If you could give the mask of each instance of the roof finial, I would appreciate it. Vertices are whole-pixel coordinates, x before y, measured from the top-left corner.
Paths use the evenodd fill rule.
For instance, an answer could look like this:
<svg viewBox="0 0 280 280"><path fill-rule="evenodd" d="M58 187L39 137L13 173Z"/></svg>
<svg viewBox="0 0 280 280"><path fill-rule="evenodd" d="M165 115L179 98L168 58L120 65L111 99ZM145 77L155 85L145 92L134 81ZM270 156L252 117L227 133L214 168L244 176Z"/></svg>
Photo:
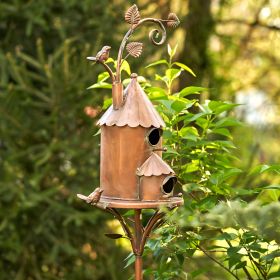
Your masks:
<svg viewBox="0 0 280 280"><path fill-rule="evenodd" d="M138 76L137 73L132 73L130 77L133 79L137 79Z"/></svg>

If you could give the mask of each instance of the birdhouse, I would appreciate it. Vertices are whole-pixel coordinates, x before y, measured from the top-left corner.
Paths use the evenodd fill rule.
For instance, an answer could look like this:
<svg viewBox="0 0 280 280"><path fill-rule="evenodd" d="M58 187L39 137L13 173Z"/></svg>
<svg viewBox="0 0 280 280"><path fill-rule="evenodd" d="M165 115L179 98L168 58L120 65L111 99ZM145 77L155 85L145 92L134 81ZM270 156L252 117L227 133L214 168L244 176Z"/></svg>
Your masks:
<svg viewBox="0 0 280 280"><path fill-rule="evenodd" d="M175 27L180 23L175 13L170 13L167 20L160 20L151 18L141 19L137 6L133 5L125 14L125 19L131 27L124 37L120 46L116 63L116 70L115 74L106 62L109 57L110 46L104 46L95 57L87 57L92 61L103 65L112 80L112 97L113 103L97 123L101 127L100 172L100 187L97 194L90 194L97 198L104 207L123 208L152 208L163 205L177 206L183 204L183 199L175 195L174 188L177 180L174 172L170 166L162 160L162 133L165 126L164 122L143 90L137 80L137 74L132 74L130 82L124 91L121 79L121 66L123 62L122 56L126 45L127 56L137 57L141 56L143 44L138 42L126 43L132 34L142 23L150 21L159 25L162 31L162 38L159 42L155 41L159 34L159 29L152 30L149 35L150 40L156 45L162 45L166 38L166 32L164 24L168 27Z"/></svg>
<svg viewBox="0 0 280 280"><path fill-rule="evenodd" d="M137 80L137 74L132 74L129 85L123 90L121 75L121 66L123 62L123 54L126 48L127 53L125 58L131 56L136 58L141 55L143 44L138 42L127 42L130 37L139 26L146 22L157 24L160 29L153 29L149 34L149 38L154 45L162 45L166 38L166 27L173 28L179 24L179 20L174 13L170 13L166 19L145 18L141 19L137 6L133 4L125 14L125 20L130 26L120 45L116 62L116 71L112 70L106 62L109 57L110 46L105 46L93 57L86 58L102 65L109 74L112 82L112 97L113 103L98 122L101 130L100 161L100 186L87 196L78 194L79 198L114 215L119 221L124 231L125 236L130 240L135 260L135 280L143 280L142 269L142 260L145 244L151 232L162 225L164 221L165 212L160 210L160 206L165 206L172 209L183 204L183 197L175 191L176 177L175 173L169 165L162 158L162 154L165 150L162 146L162 137L165 124ZM154 209L154 213L144 226L142 222L142 209ZM134 218L125 217L119 209L134 209ZM133 220L134 234L131 227L131 221ZM115 239L120 234L112 234Z"/></svg>
<svg viewBox="0 0 280 280"><path fill-rule="evenodd" d="M138 82L136 74L132 74L130 83L124 91L123 99L119 108L115 109L114 98L112 105L104 114L98 122L101 127L101 146L100 183L100 187L103 191L100 201L106 203L111 207L126 208L148 208L160 205L166 203L182 203L182 198L175 198L173 192L176 181L176 177L174 172L168 164L162 160L162 132L165 125L162 119L145 93Z"/></svg>

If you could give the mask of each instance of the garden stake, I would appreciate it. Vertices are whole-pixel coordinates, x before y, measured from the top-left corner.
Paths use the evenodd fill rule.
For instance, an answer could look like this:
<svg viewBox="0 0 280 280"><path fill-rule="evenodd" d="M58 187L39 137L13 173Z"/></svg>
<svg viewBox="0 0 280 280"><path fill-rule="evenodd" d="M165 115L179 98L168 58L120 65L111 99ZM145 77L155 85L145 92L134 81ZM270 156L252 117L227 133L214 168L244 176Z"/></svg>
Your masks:
<svg viewBox="0 0 280 280"><path fill-rule="evenodd" d="M166 20L150 18L141 19L137 6L133 5L125 14L125 21L130 24L130 28L123 38L118 53L115 74L106 62L109 57L110 46L104 46L97 55L88 59L102 65L108 73L112 83L112 95L113 103L97 123L101 127L100 178L100 186L88 196L78 194L79 198L96 207L110 213L119 221L126 236L130 241L135 259L135 280L143 280L142 258L146 241L153 230L161 226L164 222L165 212L161 211L162 207L173 209L183 204L183 197L174 188L177 180L174 172L170 166L162 160L162 152L167 150L162 145L162 129L166 126L143 90L137 80L137 74L133 73L129 84L124 91L121 76L121 67L124 62L123 54L126 47L127 56L139 57L142 52L143 44L139 42L133 42L127 43L130 37L143 23L150 22L157 24L160 29L153 29L149 34L150 41L156 45L162 45L166 39L166 27L175 28L180 22L175 13L170 13ZM142 209L153 209L154 213L146 224L142 223ZM119 209L134 210L134 218L126 217ZM128 225L132 220L133 226Z"/></svg>

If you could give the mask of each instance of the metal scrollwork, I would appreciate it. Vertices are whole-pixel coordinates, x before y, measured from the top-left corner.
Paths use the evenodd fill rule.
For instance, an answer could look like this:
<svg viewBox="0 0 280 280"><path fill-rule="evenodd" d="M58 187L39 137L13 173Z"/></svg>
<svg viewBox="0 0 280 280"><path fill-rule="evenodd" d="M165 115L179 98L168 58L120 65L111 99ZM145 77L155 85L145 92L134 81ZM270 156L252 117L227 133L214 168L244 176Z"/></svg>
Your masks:
<svg viewBox="0 0 280 280"><path fill-rule="evenodd" d="M162 22L159 21L158 24L160 25L161 29L161 31L157 30L159 29L154 29L150 31L149 36L149 38L152 43L157 46L162 45L166 40L166 30ZM161 39L158 43L155 39L156 38L158 38L160 33L161 33Z"/></svg>
<svg viewBox="0 0 280 280"><path fill-rule="evenodd" d="M166 40L166 27L174 28L178 26L180 22L178 18L175 13L170 13L166 20L161 19L147 18L142 19L137 6L135 4L129 8L125 14L125 21L131 25L130 29L128 31L123 38L122 42L119 49L117 62L116 77L116 82L121 82L121 75L120 70L123 59L122 58L124 50L128 40L135 30L140 27L143 23L147 22L151 22L159 25L159 29L154 29L149 32L149 38L152 43L157 46L162 45ZM127 45L127 49L128 53L125 59L130 55L134 57L139 57L142 52L142 45L140 46L141 43L136 42L132 42ZM160 40L157 39L160 38Z"/></svg>
<svg viewBox="0 0 280 280"><path fill-rule="evenodd" d="M104 67L109 74L111 78L113 84L121 83L121 65L123 61L123 53L126 47L127 53L125 59L129 56L136 58L142 54L143 44L139 42L132 42L127 44L128 40L135 30L140 27L143 23L150 22L157 24L159 28L152 29L149 33L149 39L154 45L159 46L163 44L166 40L166 28L174 28L178 26L180 22L176 14L174 13L170 13L167 18L168 19L162 20L164 19L146 18L142 19L139 11L137 5L134 4L126 11L125 16L125 21L130 24L130 28L127 32L123 38L119 48L118 56L117 60L116 73L113 73L112 69L106 64L106 60L108 59L109 55L110 46L105 46L99 51L95 57L88 57L87 59L100 64Z"/></svg>

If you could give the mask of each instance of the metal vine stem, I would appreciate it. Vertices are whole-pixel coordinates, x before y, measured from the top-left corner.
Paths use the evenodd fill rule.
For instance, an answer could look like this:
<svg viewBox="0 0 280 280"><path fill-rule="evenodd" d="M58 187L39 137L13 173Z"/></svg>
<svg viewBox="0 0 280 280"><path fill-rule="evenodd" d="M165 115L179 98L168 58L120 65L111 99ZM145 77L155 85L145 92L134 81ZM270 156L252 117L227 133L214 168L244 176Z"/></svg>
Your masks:
<svg viewBox="0 0 280 280"><path fill-rule="evenodd" d="M121 82L121 73L120 68L121 68L123 52L127 42L130 37L134 32L136 29L140 27L140 25L146 22L152 22L158 24L160 28L162 33L162 37L160 41L158 43L155 39L160 33L159 29L154 29L150 31L149 35L149 39L150 39L152 43L158 46L163 44L165 42L166 38L166 30L163 24L164 20L151 18L146 18L141 20L136 24L131 26L131 27L125 35L121 43L118 54L116 72L116 77L115 81L117 82Z"/></svg>
<svg viewBox="0 0 280 280"><path fill-rule="evenodd" d="M112 83L121 83L121 66L124 60L123 55L124 49L127 44L127 42L130 37L134 32L137 29L144 23L149 22L157 24L159 27L159 29L152 29L149 34L149 38L152 43L157 46L161 45L165 42L166 38L166 26L174 28L178 26L180 22L178 18L174 13L170 13L167 20L160 19L148 18L140 19L140 14L136 5L134 5L127 10L125 17L126 21L130 23L131 25L130 29L127 32L123 38L119 48L115 75L112 70L105 62L105 61L100 60L96 62L101 63L103 66L109 74L112 81ZM141 45L140 49L137 50L137 54L133 55L129 50L126 58L130 55L136 57L140 56L142 51L142 44L137 42L133 42L136 44ZM161 38L159 41L157 40L160 34L161 34Z"/></svg>
<svg viewBox="0 0 280 280"><path fill-rule="evenodd" d="M115 208L107 207L99 203L94 206L113 215L119 222L126 236L129 240L131 244L132 250L135 257L135 280L143 280L142 263L142 258L146 242L150 235L153 230L160 227L165 221L165 217L166 213L162 212L157 208L154 213L145 226L143 226L142 221L142 209L134 209L134 219L123 217L119 211ZM134 230L132 231L129 225L128 226L128 221L132 221L134 226Z"/></svg>
<svg viewBox="0 0 280 280"><path fill-rule="evenodd" d="M165 213L158 210L156 210L152 217L149 220L145 227L143 227L142 222L142 216L141 209L134 209L134 221L133 219L134 227L134 234L130 229L125 219L116 209L112 208L107 208L106 210L114 215L119 221L125 233L126 237L130 240L134 256L135 256L135 280L143 280L142 267L142 257L144 250L145 245L147 240L153 229L155 229L161 225L164 221Z"/></svg>

